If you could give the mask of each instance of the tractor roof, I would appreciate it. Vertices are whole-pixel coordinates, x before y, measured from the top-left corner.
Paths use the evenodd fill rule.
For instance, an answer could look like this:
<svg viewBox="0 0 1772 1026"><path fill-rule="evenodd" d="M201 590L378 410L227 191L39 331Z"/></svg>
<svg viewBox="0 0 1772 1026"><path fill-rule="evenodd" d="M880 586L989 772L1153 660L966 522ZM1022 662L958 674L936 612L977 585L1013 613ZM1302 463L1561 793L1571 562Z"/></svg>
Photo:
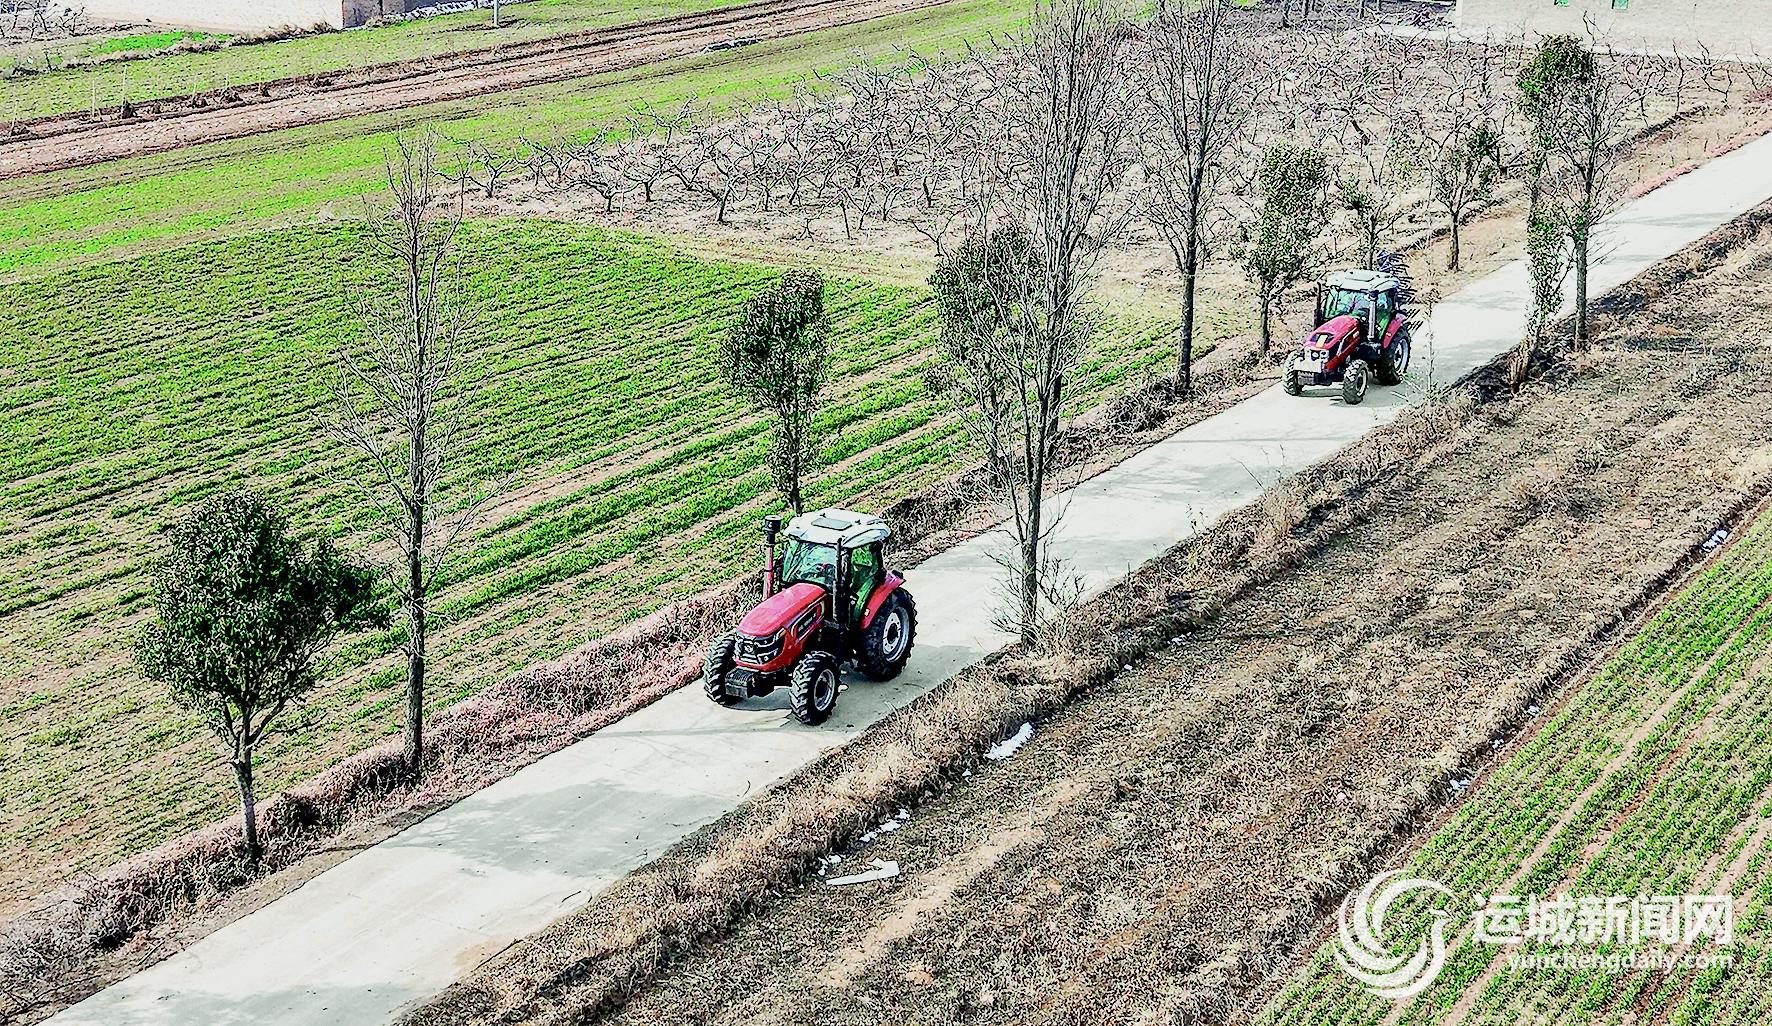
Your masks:
<svg viewBox="0 0 1772 1026"><path fill-rule="evenodd" d="M1379 292L1398 287L1399 283L1394 276L1366 269L1351 269L1330 274L1325 281L1329 287L1361 292Z"/></svg>
<svg viewBox="0 0 1772 1026"><path fill-rule="evenodd" d="M839 546L850 550L886 539L890 536L890 528L881 517L835 508L828 508L802 514L793 518L786 527L786 535L812 544Z"/></svg>

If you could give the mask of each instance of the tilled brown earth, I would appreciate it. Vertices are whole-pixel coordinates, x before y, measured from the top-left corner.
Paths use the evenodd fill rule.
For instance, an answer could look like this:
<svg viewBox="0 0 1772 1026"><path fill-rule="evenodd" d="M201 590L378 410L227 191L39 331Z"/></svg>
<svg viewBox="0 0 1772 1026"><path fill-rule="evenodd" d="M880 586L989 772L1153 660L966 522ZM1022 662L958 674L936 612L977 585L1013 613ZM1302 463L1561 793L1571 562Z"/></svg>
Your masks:
<svg viewBox="0 0 1772 1026"><path fill-rule="evenodd" d="M128 119L79 113L32 122L27 133L0 139L0 180L34 173L72 168L359 115L399 109L616 71L723 47L771 40L937 5L947 0L757 0L738 6L474 52L381 65L337 74L286 79L204 95L199 105L173 97L142 104Z"/></svg>
<svg viewBox="0 0 1772 1026"><path fill-rule="evenodd" d="M841 888L814 883L784 893L643 985L613 1018L628 1023L1165 1022L1186 1011L1212 1019L1319 924L1324 905L1421 817L1439 811L1472 768L1470 754L1499 746L1599 648L1621 615L1657 592L1697 541L1759 491L1772 457L1764 376L1741 373L1768 321L1758 285L1772 269L1772 250L1762 238L1630 318L1623 351L1604 352L1513 399L1483 405L1447 443L1386 483L1377 509L1302 565L1243 595L1210 624L1073 702L1016 754L911 811L901 826L847 852L832 876L865 869L873 858L898 862L898 878Z"/></svg>

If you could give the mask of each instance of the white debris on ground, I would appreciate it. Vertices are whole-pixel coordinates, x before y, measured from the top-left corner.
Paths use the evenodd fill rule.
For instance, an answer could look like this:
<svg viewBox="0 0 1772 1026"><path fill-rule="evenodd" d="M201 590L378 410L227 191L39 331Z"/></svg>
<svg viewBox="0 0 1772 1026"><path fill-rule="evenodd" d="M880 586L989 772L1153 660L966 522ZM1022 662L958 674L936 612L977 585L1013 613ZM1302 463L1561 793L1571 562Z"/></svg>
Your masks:
<svg viewBox="0 0 1772 1026"><path fill-rule="evenodd" d="M991 746L984 754L985 758L994 761L1003 761L1012 756L1024 746L1031 737L1033 730L1031 722L1023 724L1015 734Z"/></svg>
<svg viewBox="0 0 1772 1026"><path fill-rule="evenodd" d="M1703 544L1704 552L1714 551L1727 541L1730 536L1730 531L1725 527L1718 527L1707 539Z"/></svg>
<svg viewBox="0 0 1772 1026"><path fill-rule="evenodd" d="M1461 777L1448 780L1448 787L1452 794L1461 794L1470 787L1472 781L1472 777Z"/></svg>
<svg viewBox="0 0 1772 1026"><path fill-rule="evenodd" d="M845 886L878 881L894 878L900 874L899 864L893 860L874 859L871 863L873 869L845 877L831 878L826 881L828 886Z"/></svg>
<svg viewBox="0 0 1772 1026"><path fill-rule="evenodd" d="M901 807L893 815L884 820L874 828L861 835L857 842L863 844L869 843L883 834L896 831L911 817L908 810Z"/></svg>

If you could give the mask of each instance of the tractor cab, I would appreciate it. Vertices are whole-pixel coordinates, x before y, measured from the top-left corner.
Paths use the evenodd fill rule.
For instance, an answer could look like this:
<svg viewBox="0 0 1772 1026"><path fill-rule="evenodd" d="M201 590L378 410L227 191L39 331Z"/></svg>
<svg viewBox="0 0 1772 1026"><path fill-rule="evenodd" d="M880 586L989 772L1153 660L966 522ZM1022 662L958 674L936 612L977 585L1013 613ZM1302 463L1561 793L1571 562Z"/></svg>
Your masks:
<svg viewBox="0 0 1772 1026"><path fill-rule="evenodd" d="M1363 401L1371 376L1387 386L1400 383L1408 365L1411 340L1406 308L1413 296L1407 277L1387 270L1354 269L1333 273L1319 286L1312 329L1286 363L1281 385L1288 394L1300 395L1306 386L1340 385L1344 403L1353 405ZM1383 262L1396 267L1401 262L1387 254Z"/></svg>
<svg viewBox="0 0 1772 1026"><path fill-rule="evenodd" d="M826 509L795 516L784 529L779 515L763 518L763 599L740 620L736 629L716 639L704 664L703 685L709 699L724 706L768 694L780 685L790 687L793 715L807 725L823 722L835 707L843 664L850 663L874 680L889 680L901 672L909 656L916 627L916 609L900 574L887 570L884 559L891 528L879 517L840 509Z"/></svg>
<svg viewBox="0 0 1772 1026"><path fill-rule="evenodd" d="M785 533L786 541L781 558L779 587L804 583L817 585L828 596L827 615L835 624L858 621L865 613L866 601L884 580L884 547L891 530L880 517L832 509L801 515L788 523Z"/></svg>
<svg viewBox="0 0 1772 1026"><path fill-rule="evenodd" d="M1368 343L1384 338L1397 319L1401 283L1393 276L1370 270L1348 270L1329 275L1318 291L1315 324L1324 325L1337 318L1350 316L1359 319L1363 341Z"/></svg>

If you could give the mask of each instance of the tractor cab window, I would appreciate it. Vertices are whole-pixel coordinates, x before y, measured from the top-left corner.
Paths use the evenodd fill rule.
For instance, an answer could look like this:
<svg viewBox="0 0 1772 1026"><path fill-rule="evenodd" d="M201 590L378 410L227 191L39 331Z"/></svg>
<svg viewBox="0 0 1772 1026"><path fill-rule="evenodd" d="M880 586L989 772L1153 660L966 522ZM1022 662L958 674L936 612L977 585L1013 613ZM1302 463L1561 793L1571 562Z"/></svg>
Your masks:
<svg viewBox="0 0 1772 1026"><path fill-rule="evenodd" d="M783 586L800 583L812 583L824 588L828 592L835 592L837 553L833 546L814 544L792 538L787 541L782 561L781 580Z"/></svg>
<svg viewBox="0 0 1772 1026"><path fill-rule="evenodd" d="M1387 289L1378 294L1376 302L1376 322L1374 334L1380 338L1388 328L1395 310L1395 296L1393 291Z"/></svg>
<svg viewBox="0 0 1772 1026"><path fill-rule="evenodd" d="M1366 297L1364 293L1340 288L1331 288L1325 298L1323 317L1324 321L1343 315L1363 315L1366 308Z"/></svg>
<svg viewBox="0 0 1772 1026"><path fill-rule="evenodd" d="M884 576L879 543L875 543L855 549L850 553L848 593L853 605L854 622L858 623L866 608L867 601Z"/></svg>

